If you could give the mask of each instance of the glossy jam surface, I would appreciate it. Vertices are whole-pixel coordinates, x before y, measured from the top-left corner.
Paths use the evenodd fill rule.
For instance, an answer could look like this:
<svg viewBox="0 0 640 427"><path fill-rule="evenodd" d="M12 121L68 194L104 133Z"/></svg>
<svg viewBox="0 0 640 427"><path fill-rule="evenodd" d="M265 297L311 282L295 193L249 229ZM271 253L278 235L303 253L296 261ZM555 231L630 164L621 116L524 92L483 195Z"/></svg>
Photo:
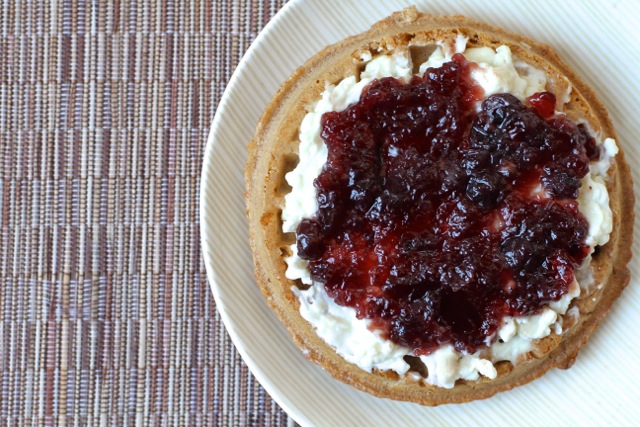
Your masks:
<svg viewBox="0 0 640 427"><path fill-rule="evenodd" d="M479 113L475 107L484 94L468 77L472 65L456 54L454 60L406 83L393 78L377 79L364 90L358 103L341 112L326 113L322 119L322 136L328 147L328 160L315 183L319 207L316 218L303 220L296 231L299 255L308 261L312 278L322 284L338 304L355 308L359 318L371 319L371 328L382 331L383 336L420 354L428 354L447 342L460 351L475 352L497 330L504 315L529 315L566 293L574 277L574 269L589 254L585 239L589 225L578 210L577 197L582 177L589 171L589 158L596 155L595 143L584 128L554 113L556 100L551 93L534 94L525 104L507 93L485 98Z"/></svg>

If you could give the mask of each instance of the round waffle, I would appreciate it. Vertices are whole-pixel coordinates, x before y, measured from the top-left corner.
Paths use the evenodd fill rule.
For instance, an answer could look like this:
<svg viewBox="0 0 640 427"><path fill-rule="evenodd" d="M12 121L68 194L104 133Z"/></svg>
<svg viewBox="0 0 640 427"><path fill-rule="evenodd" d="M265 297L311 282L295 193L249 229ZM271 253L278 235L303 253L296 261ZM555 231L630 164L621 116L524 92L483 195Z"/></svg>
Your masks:
<svg viewBox="0 0 640 427"><path fill-rule="evenodd" d="M609 242L594 253L592 264L596 284L589 293L583 292L573 303L581 313L576 324L561 335L552 334L536 343L535 348L515 366L506 361L496 363L498 378L473 381L458 380L451 390L404 378L392 371L376 371L369 373L346 361L316 334L313 327L300 315L298 299L291 290L292 286L304 286L286 278L284 258L289 255L289 246L295 242L295 234L282 232L281 210L285 195L291 190L283 177L297 165L298 133L308 105L320 98L326 83L335 84L349 76L358 75L363 66L361 55L369 51L374 57L401 49L408 51L414 64L422 64L433 50L435 40L452 40L459 34L468 38L467 47L488 47L509 46L515 58L544 71L548 78L547 90L559 97L571 86L570 99L562 108L571 120L587 120L592 129L604 138L616 138L615 132L606 111L591 89L568 67L550 47L490 25L461 16L438 16L420 13L410 7L377 23L367 32L348 38L319 52L293 73L272 99L259 122L255 136L249 147L249 159L245 170L247 211L257 281L268 302L305 356L320 365L334 377L357 388L378 396L430 405L463 402L490 397L496 393L527 383L555 367L565 369L571 366L579 350L602 321L629 280L628 262L631 256L632 233L634 216L631 175L622 150L615 156L607 182L614 225Z"/></svg>

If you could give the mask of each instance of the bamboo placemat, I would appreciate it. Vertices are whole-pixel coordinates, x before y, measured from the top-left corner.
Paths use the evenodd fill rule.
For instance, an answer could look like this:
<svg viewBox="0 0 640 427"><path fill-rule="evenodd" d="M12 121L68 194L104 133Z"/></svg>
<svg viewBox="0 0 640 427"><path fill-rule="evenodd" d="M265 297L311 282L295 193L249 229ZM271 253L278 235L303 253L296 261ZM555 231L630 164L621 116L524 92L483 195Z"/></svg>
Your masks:
<svg viewBox="0 0 640 427"><path fill-rule="evenodd" d="M259 31L279 9L285 0L242 1L150 0L78 0L38 1L4 0L0 3L0 358L0 425L119 425L287 425L288 419L250 374L229 339L214 307L200 251L198 206L200 168L208 132L221 94L237 63Z"/></svg>

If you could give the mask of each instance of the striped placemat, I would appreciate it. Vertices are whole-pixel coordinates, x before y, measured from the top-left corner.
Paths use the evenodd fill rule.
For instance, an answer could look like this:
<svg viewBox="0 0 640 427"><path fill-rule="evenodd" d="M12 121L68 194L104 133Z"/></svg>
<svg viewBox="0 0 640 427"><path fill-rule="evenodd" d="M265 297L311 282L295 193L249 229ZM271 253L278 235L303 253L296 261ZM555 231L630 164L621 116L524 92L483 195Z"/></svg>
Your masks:
<svg viewBox="0 0 640 427"><path fill-rule="evenodd" d="M248 371L230 341L217 314L207 281L200 249L198 208L200 171L206 138L218 101L233 70L255 36L282 5L285 0L181 0L77 0L35 1L7 0L0 2L0 389L0 425L164 425L287 425L289 420Z"/></svg>

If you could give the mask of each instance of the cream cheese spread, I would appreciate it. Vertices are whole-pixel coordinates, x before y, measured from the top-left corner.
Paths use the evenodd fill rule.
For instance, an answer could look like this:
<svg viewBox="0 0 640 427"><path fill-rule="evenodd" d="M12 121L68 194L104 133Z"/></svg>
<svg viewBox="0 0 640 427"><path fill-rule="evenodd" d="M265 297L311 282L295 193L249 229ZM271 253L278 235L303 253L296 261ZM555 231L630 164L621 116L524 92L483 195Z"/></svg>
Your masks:
<svg viewBox="0 0 640 427"><path fill-rule="evenodd" d="M327 159L328 151L320 135L322 115L327 112L340 111L357 102L363 89L376 78L393 77L408 81L412 75L413 65L407 51L398 51L389 55L381 55L371 60L371 55L362 54L361 60L367 64L357 80L355 76L345 78L336 85L327 85L320 100L311 106L300 127L299 165L285 177L292 189L286 196L282 212L283 232L294 232L302 219L314 217L318 209L314 180L320 173ZM569 290L560 300L552 302L537 315L517 317L504 317L496 336L489 337L487 341L488 348L471 355L457 351L450 345L444 345L429 355L419 358L427 366L428 377L419 379L436 386L451 388L457 379L476 380L482 376L494 379L497 375L494 363L505 360L516 363L521 356L532 350L536 342L552 333L562 334L562 316L566 313L576 315L578 311L569 309L571 301L592 282L589 256L576 274L580 282L574 281ZM292 255L285 259L287 266L286 277L310 286L306 291L293 286L293 291L299 299L301 315L314 326L319 336L330 345L346 360L369 372L373 370L393 370L402 376L409 371L409 365L403 358L413 354L411 350L383 338L369 327L369 320L356 318L355 309L338 305L326 293L323 285L311 279L307 261L299 258L295 244L291 246ZM426 62L419 67L420 74L430 67L438 67L449 61L454 53L462 53L466 59L479 65L470 75L485 90L485 96L507 92L523 100L533 94L545 90L547 78L544 72L524 63L514 62L509 46L500 46L496 50L486 47L466 49L467 38L460 36L449 44L440 43ZM612 215L605 181L608 167L618 150L614 140L609 138L602 141L596 136L597 143L602 146L600 160L591 163L590 172L583 179L578 200L579 208L589 223L587 243L592 249L607 242L612 229Z"/></svg>

